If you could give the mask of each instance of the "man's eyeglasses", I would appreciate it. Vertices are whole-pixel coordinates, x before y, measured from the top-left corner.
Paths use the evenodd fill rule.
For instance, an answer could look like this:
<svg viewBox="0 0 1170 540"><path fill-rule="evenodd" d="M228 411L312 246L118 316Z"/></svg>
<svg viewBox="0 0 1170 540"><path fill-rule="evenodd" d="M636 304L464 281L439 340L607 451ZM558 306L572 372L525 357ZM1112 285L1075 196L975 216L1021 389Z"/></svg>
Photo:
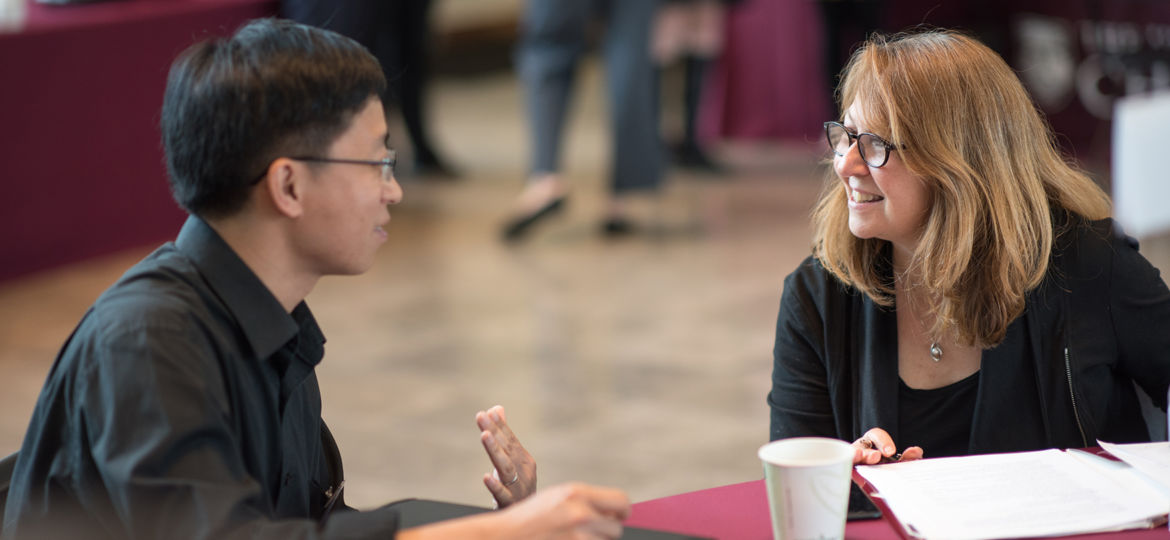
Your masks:
<svg viewBox="0 0 1170 540"><path fill-rule="evenodd" d="M860 155L867 165L874 168L880 168L888 162L890 152L897 149L895 145L872 133L854 133L838 122L825 122L824 125L826 138L830 147L837 156L845 156L848 152L853 140L857 139ZM901 148L906 148L903 144Z"/></svg>
<svg viewBox="0 0 1170 540"><path fill-rule="evenodd" d="M379 167L383 181L388 182L394 178L394 170L397 162L395 150L388 150L389 155L385 158L381 160L365 160L315 157L307 156L293 157L287 158L296 161L324 163L333 163L365 165ZM267 174L263 172L260 176L253 180L253 183L257 183Z"/></svg>

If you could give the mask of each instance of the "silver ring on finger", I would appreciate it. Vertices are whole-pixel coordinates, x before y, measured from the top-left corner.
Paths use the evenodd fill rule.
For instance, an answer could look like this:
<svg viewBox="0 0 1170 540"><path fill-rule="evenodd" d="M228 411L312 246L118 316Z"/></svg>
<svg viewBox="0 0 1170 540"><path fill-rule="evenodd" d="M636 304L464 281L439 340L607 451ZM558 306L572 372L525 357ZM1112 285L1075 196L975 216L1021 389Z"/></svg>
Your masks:
<svg viewBox="0 0 1170 540"><path fill-rule="evenodd" d="M517 471L512 479L504 484L505 487L508 487L518 482L519 478L518 471Z"/></svg>

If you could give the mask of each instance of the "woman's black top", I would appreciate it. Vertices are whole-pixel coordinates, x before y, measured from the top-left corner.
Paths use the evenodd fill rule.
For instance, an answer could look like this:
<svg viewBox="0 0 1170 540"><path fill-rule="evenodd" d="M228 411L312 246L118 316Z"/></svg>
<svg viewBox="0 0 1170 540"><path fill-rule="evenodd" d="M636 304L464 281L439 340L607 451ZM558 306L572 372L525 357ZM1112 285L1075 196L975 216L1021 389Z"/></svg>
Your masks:
<svg viewBox="0 0 1170 540"><path fill-rule="evenodd" d="M899 377L898 424L899 439L895 443L900 451L911 446L923 447L925 457L942 457L967 455L979 381L979 371L964 379L944 387L933 389L915 389L908 386Z"/></svg>
<svg viewBox="0 0 1170 540"><path fill-rule="evenodd" d="M1154 267L1137 252L1136 242L1118 232L1111 220L1089 221L1063 214L1053 221L1056 235L1045 281L1027 295L1025 312L1009 325L1003 343L983 351L969 432L963 433L967 455L1090 446L1097 439L1129 442L1150 441L1134 382L1164 411L1170 377L1170 290ZM824 436L852 442L874 427L886 428L895 442L909 441L900 431L896 311L878 305L858 290L844 285L811 257L785 280L773 355L772 387L767 399L771 410L771 440L799 436ZM923 442L927 457L938 455Z"/></svg>

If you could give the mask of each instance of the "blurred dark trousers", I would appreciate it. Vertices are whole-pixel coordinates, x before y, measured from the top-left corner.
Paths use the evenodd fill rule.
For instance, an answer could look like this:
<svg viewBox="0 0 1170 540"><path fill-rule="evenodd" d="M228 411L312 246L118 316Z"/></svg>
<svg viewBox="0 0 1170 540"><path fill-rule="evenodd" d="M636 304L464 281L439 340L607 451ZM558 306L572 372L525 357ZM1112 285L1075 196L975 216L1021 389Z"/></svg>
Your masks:
<svg viewBox="0 0 1170 540"><path fill-rule="evenodd" d="M352 38L364 46L379 60L388 83L387 100L398 105L416 154L425 154L427 158L433 157L423 115L425 104L424 87L428 74L429 13L432 0L284 0L281 4L281 16L306 24L331 30Z"/></svg>
<svg viewBox="0 0 1170 540"><path fill-rule="evenodd" d="M658 128L658 102L657 73L649 52L650 34L658 2L654 0L528 0L517 55L518 73L524 89L533 153L530 172L534 174L558 172L563 130L578 61L587 48L591 21L603 21L601 52L605 64L612 148L612 189L614 193L657 188L663 173L663 153Z"/></svg>

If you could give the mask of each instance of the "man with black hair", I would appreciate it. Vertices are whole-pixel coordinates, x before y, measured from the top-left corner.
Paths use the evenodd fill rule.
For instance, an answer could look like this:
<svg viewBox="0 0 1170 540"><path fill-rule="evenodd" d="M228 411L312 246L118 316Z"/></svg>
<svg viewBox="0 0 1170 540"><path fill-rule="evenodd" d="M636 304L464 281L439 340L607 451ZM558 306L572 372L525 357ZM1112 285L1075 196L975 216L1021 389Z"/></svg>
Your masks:
<svg viewBox="0 0 1170 540"><path fill-rule="evenodd" d="M176 200L191 214L174 243L167 243L133 267L95 302L62 349L46 380L17 460L3 521L6 538L503 538L618 537L630 503L620 491L576 484L536 492L535 464L508 427L502 407L476 414L481 440L496 470L483 480L503 510L398 532L399 516L393 505L361 513L345 507L339 451L321 417L321 398L314 370L324 355L324 338L304 300L322 275L363 273L371 266L390 219L387 207L402 200L380 99L386 82L376 60L355 41L330 32L275 19L251 22L229 38L204 41L183 52L171 68L160 122L171 185Z"/></svg>

